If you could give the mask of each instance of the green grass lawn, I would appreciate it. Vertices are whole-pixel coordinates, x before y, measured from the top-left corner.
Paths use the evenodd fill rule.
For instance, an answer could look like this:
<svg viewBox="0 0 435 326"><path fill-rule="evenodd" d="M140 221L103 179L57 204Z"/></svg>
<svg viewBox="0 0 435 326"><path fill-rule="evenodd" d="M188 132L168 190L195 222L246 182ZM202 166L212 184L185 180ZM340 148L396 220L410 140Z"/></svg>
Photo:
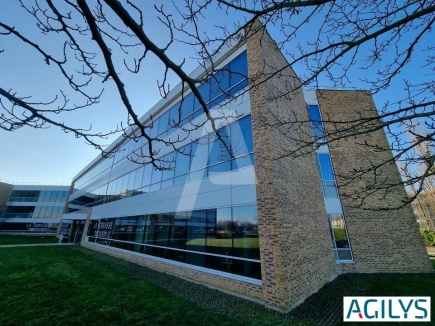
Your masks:
<svg viewBox="0 0 435 326"><path fill-rule="evenodd" d="M211 289L211 300L196 300L194 292L184 296L199 302L212 301L212 308L205 308L146 281L140 266L82 248L73 246L53 246L49 247L32 247L0 248L0 325L162 325L319 325L313 316L325 304L336 307L337 315L341 313L340 305L343 295L352 295L348 290L353 287L358 288L363 282L369 290L363 294L368 296L381 295L386 296L395 295L430 296L435 299L435 274L349 274L340 276L317 293L318 297L314 300L307 299L305 307L294 311L295 316L291 314L283 315L255 304L238 301L233 297ZM185 281L152 271L153 279L161 278L160 284L171 282L177 284ZM435 320L435 300L432 299L432 320ZM325 312L320 311L320 315L324 316ZM186 292L194 286L190 285ZM435 260L432 261L435 269Z"/></svg>
<svg viewBox="0 0 435 326"><path fill-rule="evenodd" d="M59 242L59 238L58 240L55 236L44 236L44 238L42 241L42 236L37 236L15 235L4 235L0 234L0 245L7 245L26 244L30 244L51 243L55 243Z"/></svg>
<svg viewBox="0 0 435 326"><path fill-rule="evenodd" d="M186 245L190 245L193 246L197 245L204 246L206 242L208 246L213 247L236 248L240 248L259 249L259 238L244 238L224 239L207 238L209 239L202 238L199 239L193 239L186 242Z"/></svg>
<svg viewBox="0 0 435 326"><path fill-rule="evenodd" d="M144 325L237 325L258 324L254 320L247 322L233 317L220 314L198 306L191 302L174 295L141 279L110 267L82 253L84 249L76 247L29 247L25 248L0 248L0 325Z"/></svg>

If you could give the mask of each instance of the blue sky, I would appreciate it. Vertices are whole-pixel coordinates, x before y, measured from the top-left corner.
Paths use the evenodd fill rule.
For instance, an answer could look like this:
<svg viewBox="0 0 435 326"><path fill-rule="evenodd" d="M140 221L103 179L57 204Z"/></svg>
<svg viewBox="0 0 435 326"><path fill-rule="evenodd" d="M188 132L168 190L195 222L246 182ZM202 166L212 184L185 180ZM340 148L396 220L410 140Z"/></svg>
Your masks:
<svg viewBox="0 0 435 326"><path fill-rule="evenodd" d="M0 163L0 178L16 182L51 182L70 183L73 177L86 165L98 155L99 151L84 143L83 138L77 139L71 133L67 134L54 127L42 130L25 127L13 132L0 130L0 149L2 153ZM49 100L61 90L69 90L65 80L52 65L47 67L40 55L12 36L1 36L0 46L6 51L1 54L0 67L0 84L2 88L15 90L24 95L34 95L37 100ZM127 115L113 85L105 82L105 90L100 104L84 110L63 114L56 118L73 126L86 128L92 125L94 131L107 131L116 129L117 124L126 120ZM140 116L161 99L157 86L157 79L162 79L163 65L155 58L150 55L140 76L131 75L127 78L127 73L121 74L125 79L129 96L133 106ZM40 44L42 48L59 52L59 44L56 36L44 37L34 24L34 20L18 6L18 1L0 1L0 21L12 25L24 35ZM159 42L167 39L167 32L156 22L156 13L148 7L145 16L145 29L150 32L154 41ZM186 51L186 46L175 46L171 50L172 55L180 51L187 57L194 54ZM191 72L196 66L195 60L189 60L186 64L186 70ZM100 141L104 144L110 144L118 135ZM98 94L101 84L92 85ZM76 99L74 92L69 91L72 100ZM93 45L91 41L86 40L84 44ZM171 84L175 86L178 81L173 80Z"/></svg>
<svg viewBox="0 0 435 326"><path fill-rule="evenodd" d="M39 182L70 183L73 177L94 158L99 155L99 151L84 143L84 139L77 139L71 134L66 134L56 127L40 130L25 127L13 132L0 131L0 178L16 182ZM12 36L0 36L0 48L6 51L0 55L0 87L7 89L13 89L23 95L34 95L36 100L50 100L61 90L68 90L66 82L53 65L47 66L40 55ZM100 104L87 109L60 115L56 117L58 121L63 121L70 125L85 128L92 125L94 131L107 131L115 129L118 124L126 119L126 112L112 83L104 83L105 91ZM128 74L125 69L119 68L120 75L124 82L133 107L140 116L161 99L157 86L157 79L161 80L164 66L150 54L144 63L143 69L139 75ZM45 36L36 28L34 19L20 7L18 1L0 1L0 21L12 25L24 35L38 43L43 48L58 54L62 40L58 35ZM168 38L168 31L158 22L156 13L152 7L153 3L163 3L174 15L178 14L168 7L167 0L141 2L144 12L145 30L153 41L163 46ZM193 57L194 53L190 46L174 42L168 53L173 60L180 63L184 57L186 61L184 68L189 73L199 64ZM210 7L203 22L204 32L217 35L220 31L212 25L220 23L231 25L235 17L216 12ZM398 82L394 82L388 90L375 96L376 105L380 109L384 102L401 95L402 87ZM376 70L368 71L360 71L355 68L351 73L351 82L345 86L367 88L359 79L367 75L375 76ZM412 63L403 70L401 77L409 77L417 66ZM279 39L281 35L278 27L267 26L272 37ZM88 90L98 93L102 86L100 82L94 82ZM122 54L114 49L114 57L122 68ZM94 47L92 40L84 39L82 44L90 48ZM80 103L81 99L69 90L70 99ZM173 87L179 82L171 75L169 82ZM330 86L328 79L320 79L320 85ZM296 73L302 74L302 66L294 66ZM117 135L101 142L109 145ZM315 32L316 24L306 29Z"/></svg>

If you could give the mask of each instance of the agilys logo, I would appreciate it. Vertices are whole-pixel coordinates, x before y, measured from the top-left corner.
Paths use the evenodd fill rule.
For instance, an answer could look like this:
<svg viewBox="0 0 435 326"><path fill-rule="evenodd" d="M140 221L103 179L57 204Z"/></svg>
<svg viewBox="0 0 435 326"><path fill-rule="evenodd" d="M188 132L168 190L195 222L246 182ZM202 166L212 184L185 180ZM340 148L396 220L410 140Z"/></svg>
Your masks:
<svg viewBox="0 0 435 326"><path fill-rule="evenodd" d="M431 310L431 304L430 297L343 297L343 322L377 322L381 321L410 322L430 322Z"/></svg>

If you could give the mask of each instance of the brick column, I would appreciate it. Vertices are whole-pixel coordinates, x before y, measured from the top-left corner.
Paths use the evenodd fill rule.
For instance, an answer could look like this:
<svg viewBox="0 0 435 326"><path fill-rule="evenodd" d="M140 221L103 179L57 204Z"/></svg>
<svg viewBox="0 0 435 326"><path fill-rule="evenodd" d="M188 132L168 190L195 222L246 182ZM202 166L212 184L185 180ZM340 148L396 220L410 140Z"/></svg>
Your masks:
<svg viewBox="0 0 435 326"><path fill-rule="evenodd" d="M251 86L250 95L254 145L259 231L262 269L263 299L270 304L285 309L292 308L339 274L339 269L335 261L332 242L315 157L313 153L294 159L290 156L282 157L288 149L292 149L296 146L290 138L283 133L287 132L296 137L310 137L309 125L303 127L303 132L297 127L285 126L281 128L273 124L279 120L292 119L293 114L304 120L308 119L306 106L299 80L273 41L258 21L247 29L248 64ZM271 74L284 67L281 73Z"/></svg>
<svg viewBox="0 0 435 326"><path fill-rule="evenodd" d="M344 271L369 272L433 272L429 259L421 238L415 216L410 205L399 210L385 211L364 210L363 208L379 207L379 206L396 207L402 204L402 199L407 196L403 186L392 188L390 192L386 194L380 192L367 198L365 205L361 208L355 208L357 202L342 194L348 194L365 187L373 182L373 174L363 176L360 180L356 180L348 185L343 185L347 182L342 176L351 175L355 169L381 163L392 159L392 154L384 130L380 129L367 135L359 135L342 140L330 145L330 152L335 171L341 197L343 208L355 261L353 265L343 265ZM360 115L377 117L377 111L370 91L350 91L318 90L317 95L323 116L339 117L342 121L358 119ZM378 182L399 183L401 179L395 162L384 165L378 172ZM378 148L363 145L366 140L371 144L376 144ZM327 131L334 127L326 122L325 127Z"/></svg>

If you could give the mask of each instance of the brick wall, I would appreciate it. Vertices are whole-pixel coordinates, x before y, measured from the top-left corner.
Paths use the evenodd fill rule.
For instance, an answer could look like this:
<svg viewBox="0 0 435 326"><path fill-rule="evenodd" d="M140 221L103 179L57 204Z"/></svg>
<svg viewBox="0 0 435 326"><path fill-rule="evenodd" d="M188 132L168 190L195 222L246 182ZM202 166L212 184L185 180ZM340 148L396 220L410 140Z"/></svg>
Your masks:
<svg viewBox="0 0 435 326"><path fill-rule="evenodd" d="M366 210L352 207L359 203L342 194L349 194L373 182L373 174L368 175L347 185L344 176L352 174L355 169L386 161L393 158L383 128L368 135L361 135L344 139L330 145L330 152L340 190L342 204L350 240L354 255L355 263L342 265L344 271L367 272L426 272L433 271L420 235L416 218L410 205L399 210L383 211ZM343 120L358 119L359 115L370 116L376 116L376 109L370 91L346 91L318 90L317 96L324 119L328 114L332 117L338 117ZM367 198L364 208L384 206L389 207L398 207L406 194L404 187L395 187L388 194L380 193ZM400 176L395 163L382 166L382 173L378 175L379 180L385 180L392 183L400 181ZM384 149L382 151L363 145L365 140ZM326 122L325 127L328 132L334 127Z"/></svg>
<svg viewBox="0 0 435 326"><path fill-rule="evenodd" d="M152 259L124 250L116 249L82 241L81 246L97 251L141 265L178 276L196 281L197 282L207 284L230 292L239 294L258 299L262 298L261 286L231 279L224 277L203 272L181 266L175 264L167 263Z"/></svg>
<svg viewBox="0 0 435 326"><path fill-rule="evenodd" d="M296 148L292 137L310 137L310 132L307 125L301 131L298 126L285 125L279 127L276 122L297 117L304 120L308 119L306 106L299 80L289 66L276 75L271 73L289 65L268 34L257 21L248 31L247 45L249 73L253 88L250 92L251 109L253 128L258 214L262 268L263 300L282 309L288 309L298 304L329 281L338 275L339 270L333 254L331 237L320 184L315 158L313 153L294 159L290 156L284 157L286 150Z"/></svg>

